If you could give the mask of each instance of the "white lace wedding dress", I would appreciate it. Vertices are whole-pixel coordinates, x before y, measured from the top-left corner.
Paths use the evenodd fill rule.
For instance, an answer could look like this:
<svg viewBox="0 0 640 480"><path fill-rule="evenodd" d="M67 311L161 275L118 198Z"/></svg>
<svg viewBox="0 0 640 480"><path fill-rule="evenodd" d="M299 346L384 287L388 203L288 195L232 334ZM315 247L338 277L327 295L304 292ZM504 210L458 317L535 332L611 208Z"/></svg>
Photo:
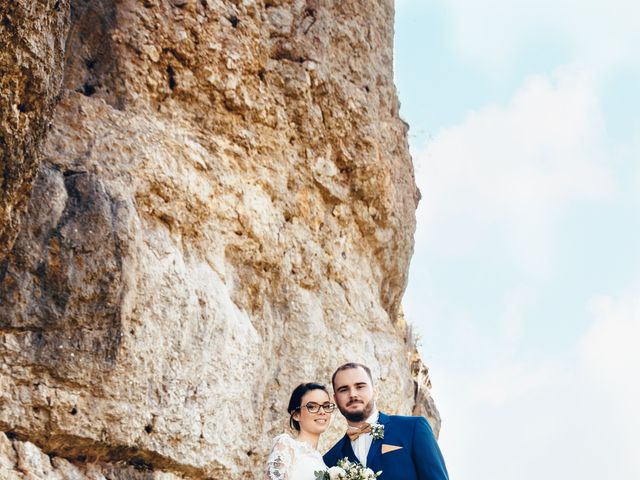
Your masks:
<svg viewBox="0 0 640 480"><path fill-rule="evenodd" d="M265 480L315 480L314 472L320 470L326 470L326 466L323 461L321 454L309 444L297 440L286 434L281 434L274 438L272 450L268 459Z"/></svg>

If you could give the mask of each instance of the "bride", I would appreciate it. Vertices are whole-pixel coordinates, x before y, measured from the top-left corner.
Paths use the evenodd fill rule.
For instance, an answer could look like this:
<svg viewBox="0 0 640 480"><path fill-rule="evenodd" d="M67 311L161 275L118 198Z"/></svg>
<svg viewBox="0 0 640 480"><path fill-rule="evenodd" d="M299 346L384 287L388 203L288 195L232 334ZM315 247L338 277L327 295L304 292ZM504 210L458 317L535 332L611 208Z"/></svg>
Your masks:
<svg viewBox="0 0 640 480"><path fill-rule="evenodd" d="M298 432L295 438L287 434L282 434L274 437L272 450L268 458L265 480L312 480L316 478L313 472L327 469L317 448L319 438L329 425L332 413L336 406L331 401L326 387L317 383L304 383L297 386L291 394L288 409L290 416L289 425Z"/></svg>

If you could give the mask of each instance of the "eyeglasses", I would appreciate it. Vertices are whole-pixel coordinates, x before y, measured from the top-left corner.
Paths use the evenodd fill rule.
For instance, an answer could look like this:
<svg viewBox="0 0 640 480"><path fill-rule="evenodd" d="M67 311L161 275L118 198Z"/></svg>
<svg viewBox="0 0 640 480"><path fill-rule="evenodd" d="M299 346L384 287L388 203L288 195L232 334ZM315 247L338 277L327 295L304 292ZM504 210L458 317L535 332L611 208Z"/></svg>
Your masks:
<svg viewBox="0 0 640 480"><path fill-rule="evenodd" d="M311 413L319 413L321 407L325 413L331 413L335 410L336 406L334 403L327 402L323 404L319 404L314 402L309 402L306 404L296 408L296 410L300 410L303 406Z"/></svg>

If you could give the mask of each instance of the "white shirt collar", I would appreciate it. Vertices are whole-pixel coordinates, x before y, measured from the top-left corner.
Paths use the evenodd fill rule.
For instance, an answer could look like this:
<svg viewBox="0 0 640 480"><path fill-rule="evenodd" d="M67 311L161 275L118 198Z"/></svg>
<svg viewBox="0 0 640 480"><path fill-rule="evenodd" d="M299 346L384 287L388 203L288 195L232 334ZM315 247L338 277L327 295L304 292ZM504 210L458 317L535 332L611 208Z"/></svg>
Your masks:
<svg viewBox="0 0 640 480"><path fill-rule="evenodd" d="M369 452L373 439L370 432L358 436L357 440L351 441L351 443L354 453L362 465L367 466L367 456ZM372 425L377 423L379 417L379 413L376 408L372 413L365 421Z"/></svg>
<svg viewBox="0 0 640 480"><path fill-rule="evenodd" d="M378 410L376 409L374 409L374 410L371 415L371 416L366 419L365 422L370 424L372 425L378 422L379 414Z"/></svg>

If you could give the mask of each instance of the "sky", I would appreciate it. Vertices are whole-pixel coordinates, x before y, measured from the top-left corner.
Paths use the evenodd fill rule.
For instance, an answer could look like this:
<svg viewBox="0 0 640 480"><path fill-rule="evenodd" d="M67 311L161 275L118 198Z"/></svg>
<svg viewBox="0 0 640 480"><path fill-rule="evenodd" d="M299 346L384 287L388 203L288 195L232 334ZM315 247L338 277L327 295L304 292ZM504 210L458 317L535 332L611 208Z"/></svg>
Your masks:
<svg viewBox="0 0 640 480"><path fill-rule="evenodd" d="M640 166L640 2L580 0L396 0L394 71L403 117L410 125L409 141L422 199L418 208L415 250L403 304L406 316L418 333L421 353L430 370L435 401L442 417L440 443L452 480L640 479Z"/></svg>

